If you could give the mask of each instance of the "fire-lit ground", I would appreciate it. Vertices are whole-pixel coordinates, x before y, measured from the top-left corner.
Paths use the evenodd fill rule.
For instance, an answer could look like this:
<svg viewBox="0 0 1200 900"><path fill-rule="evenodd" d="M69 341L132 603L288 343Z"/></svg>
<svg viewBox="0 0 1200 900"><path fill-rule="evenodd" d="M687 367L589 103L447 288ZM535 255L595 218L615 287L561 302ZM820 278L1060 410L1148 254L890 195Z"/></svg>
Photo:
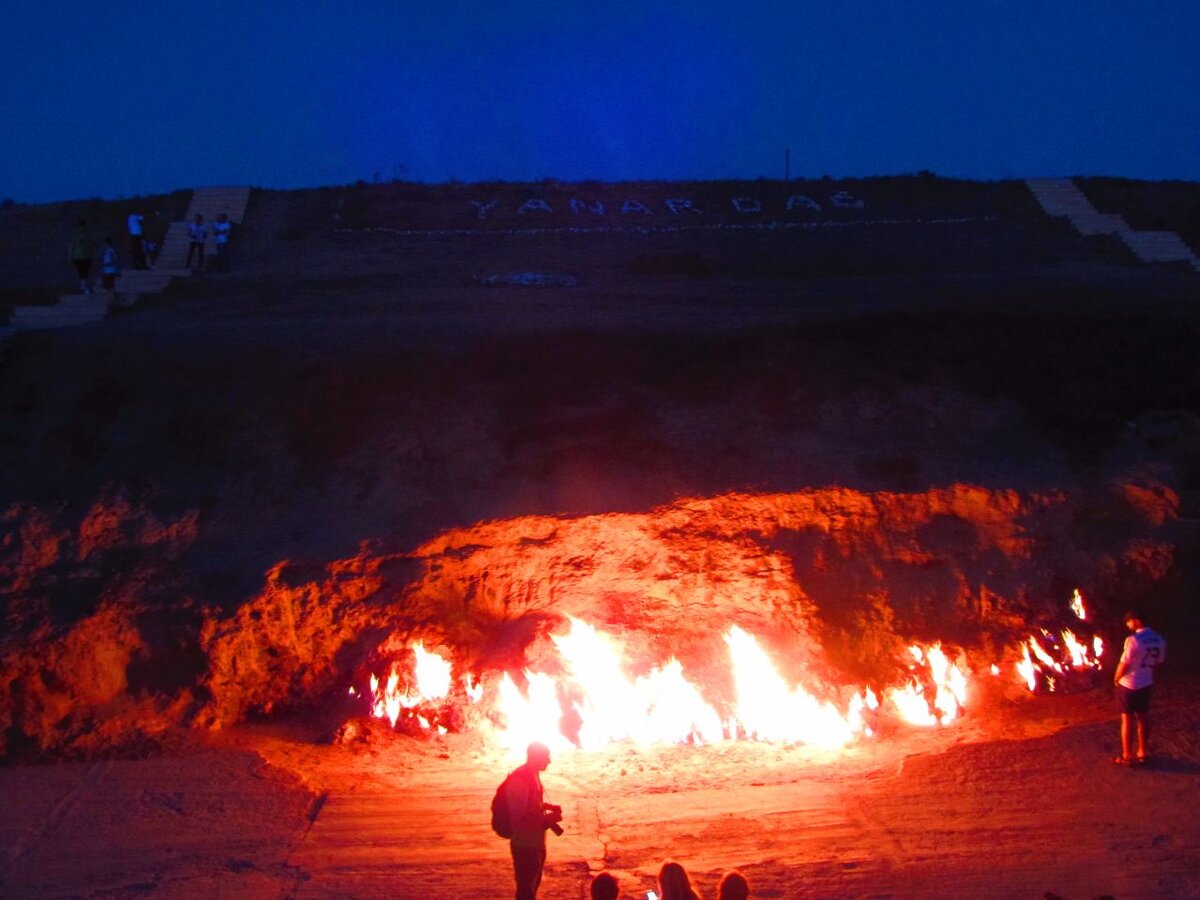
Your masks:
<svg viewBox="0 0 1200 900"><path fill-rule="evenodd" d="M541 898L585 898L589 873L605 867L619 874L625 896L642 898L660 861L671 856L687 865L709 898L722 869L738 866L761 897L1043 897L1197 897L1200 893L1200 814L1194 791L1200 768L1200 705L1194 681L1165 679L1156 698L1155 763L1141 771L1115 766L1116 730L1108 690L996 702L941 730L907 729L836 752L745 743L559 754L545 775L548 796L565 806L567 834L551 841L548 871ZM316 744L302 727L245 727L154 759L8 768L0 772L6 808L3 826L3 896L206 897L505 897L509 892L508 846L489 831L487 804L507 763L475 739L456 734L430 740L380 735L358 749Z"/></svg>

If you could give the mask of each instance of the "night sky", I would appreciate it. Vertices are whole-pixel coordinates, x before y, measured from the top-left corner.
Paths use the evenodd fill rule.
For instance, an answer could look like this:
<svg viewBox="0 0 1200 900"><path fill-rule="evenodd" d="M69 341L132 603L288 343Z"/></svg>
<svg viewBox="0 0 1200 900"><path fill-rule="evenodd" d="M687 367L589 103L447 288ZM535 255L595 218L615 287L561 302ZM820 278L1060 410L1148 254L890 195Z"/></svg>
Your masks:
<svg viewBox="0 0 1200 900"><path fill-rule="evenodd" d="M29 203L90 196L116 197L224 182L287 188L395 177L413 181L782 177L784 147L790 147L792 177L878 175L921 171L972 178L1097 174L1200 180L1200 4L1194 0L1058 2L1054 0L923 0L916 2L682 0L678 3L514 0L507 2L295 2L285 5L229 2L89 3L7 3L0 27L0 197Z"/></svg>

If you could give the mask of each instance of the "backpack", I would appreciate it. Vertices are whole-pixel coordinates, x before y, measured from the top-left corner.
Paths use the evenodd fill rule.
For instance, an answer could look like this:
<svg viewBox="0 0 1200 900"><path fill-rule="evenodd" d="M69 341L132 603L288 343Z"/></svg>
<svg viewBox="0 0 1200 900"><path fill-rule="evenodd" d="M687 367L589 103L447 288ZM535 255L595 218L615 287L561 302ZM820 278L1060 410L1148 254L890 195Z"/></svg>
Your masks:
<svg viewBox="0 0 1200 900"><path fill-rule="evenodd" d="M497 788L491 804L491 826L494 832L502 838L510 839L513 835L508 798L508 786L513 774L511 772Z"/></svg>

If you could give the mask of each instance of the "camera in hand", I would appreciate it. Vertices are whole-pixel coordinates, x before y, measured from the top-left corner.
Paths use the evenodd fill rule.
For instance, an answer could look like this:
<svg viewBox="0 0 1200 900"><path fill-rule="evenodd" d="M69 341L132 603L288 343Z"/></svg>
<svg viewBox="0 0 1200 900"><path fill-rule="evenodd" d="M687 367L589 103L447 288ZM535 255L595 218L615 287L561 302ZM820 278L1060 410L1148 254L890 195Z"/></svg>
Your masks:
<svg viewBox="0 0 1200 900"><path fill-rule="evenodd" d="M558 824L562 818L562 810L561 806L553 804L544 804L544 810L548 815L548 821L547 826L555 835L560 836L564 833L562 827Z"/></svg>

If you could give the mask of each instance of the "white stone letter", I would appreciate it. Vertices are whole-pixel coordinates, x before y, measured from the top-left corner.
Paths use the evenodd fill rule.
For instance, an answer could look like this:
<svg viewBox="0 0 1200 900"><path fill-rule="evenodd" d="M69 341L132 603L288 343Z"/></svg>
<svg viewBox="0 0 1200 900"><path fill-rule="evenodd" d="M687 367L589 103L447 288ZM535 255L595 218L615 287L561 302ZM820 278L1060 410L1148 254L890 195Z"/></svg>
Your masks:
<svg viewBox="0 0 1200 900"><path fill-rule="evenodd" d="M846 191L839 191L830 197L830 202L836 207L843 209L862 209L865 205L864 201L855 198Z"/></svg>
<svg viewBox="0 0 1200 900"><path fill-rule="evenodd" d="M821 211L821 206L813 200L804 195L790 195L787 200L786 209L789 211L798 208L808 209L817 211Z"/></svg>
<svg viewBox="0 0 1200 900"><path fill-rule="evenodd" d="M485 203L473 200L469 203L477 208L477 218L481 220L486 219L491 210L497 207L499 201L492 200Z"/></svg>
<svg viewBox="0 0 1200 900"><path fill-rule="evenodd" d="M651 210L638 200L630 199L626 199L621 208L621 214L636 213L651 214Z"/></svg>
<svg viewBox="0 0 1200 900"><path fill-rule="evenodd" d="M741 213L758 213L762 211L762 204L758 199L747 197L733 197L732 203L736 212Z"/></svg>
<svg viewBox="0 0 1200 900"><path fill-rule="evenodd" d="M688 211L696 213L702 212L694 207L690 199L667 199L665 203L669 210L676 215L683 211Z"/></svg>
<svg viewBox="0 0 1200 900"><path fill-rule="evenodd" d="M522 215L530 211L539 211L553 214L553 210L546 201L538 198L531 198L523 203L518 210L518 215Z"/></svg>
<svg viewBox="0 0 1200 900"><path fill-rule="evenodd" d="M602 216L605 214L605 207L603 202L598 200L590 204L576 198L571 198L570 203L571 213L577 215L583 212L590 212Z"/></svg>

